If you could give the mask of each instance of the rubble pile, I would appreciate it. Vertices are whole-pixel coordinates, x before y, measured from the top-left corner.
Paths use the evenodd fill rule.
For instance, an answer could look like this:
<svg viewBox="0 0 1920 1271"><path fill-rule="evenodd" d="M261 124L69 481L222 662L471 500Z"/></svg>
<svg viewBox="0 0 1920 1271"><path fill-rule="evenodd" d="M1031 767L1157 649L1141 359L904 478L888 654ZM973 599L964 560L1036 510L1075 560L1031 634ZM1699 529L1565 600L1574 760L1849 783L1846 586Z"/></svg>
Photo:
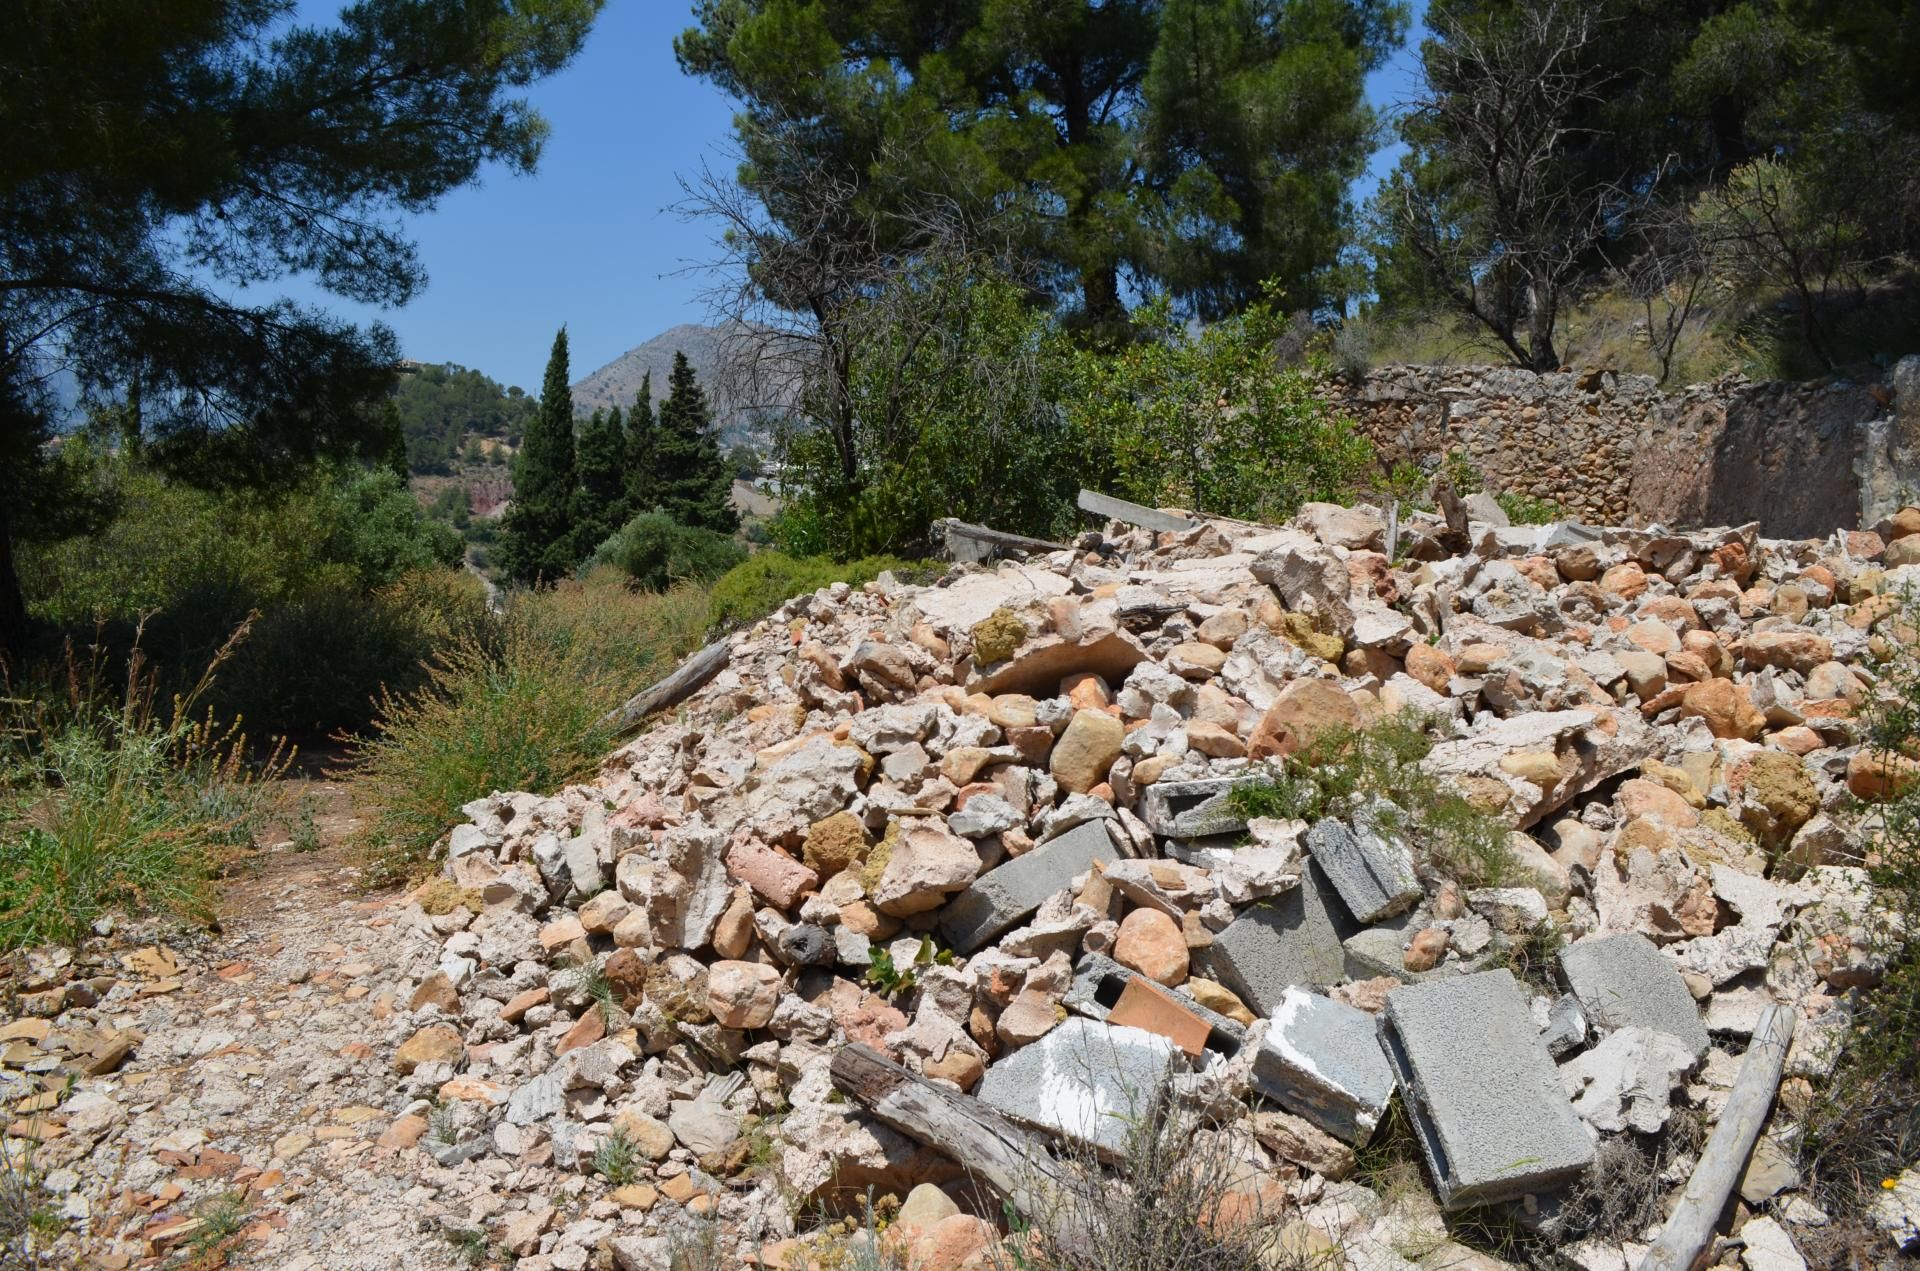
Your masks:
<svg viewBox="0 0 1920 1271"><path fill-rule="evenodd" d="M1776 1112L1741 1183L1748 1265L1800 1266L1793 1233L1826 1220L1793 1176L1795 1117L1834 1062L1851 990L1872 988L1880 969L1852 800L1881 798L1912 776L1862 744L1878 623L1920 574L1920 512L1819 541L1765 541L1751 527L1697 532L1471 524L1464 543L1438 520L1314 503L1285 528L1213 520L1159 532L1115 523L1049 555L956 569L934 585L833 585L732 636L724 670L608 760L596 781L549 796L502 792L472 804L448 837L442 875L412 894L391 929L414 990L368 1040L393 1047L387 1113L419 1122L411 1137L447 1225L471 1225L527 1271L666 1267L696 1219L714 1223L727 1265L801 1266L844 1236L815 1222L872 1194L901 1200L884 1237L923 1269L991 1266L1004 1232L997 1210L969 1204L964 1162L881 1121L833 1086L835 1054L857 1044L986 1105L1063 1150L1122 1151L1132 1116L1162 1083L1221 1122L1264 1199L1286 1207L1294 1249L1333 1250L1357 1267L1502 1265L1448 1240L1444 1211L1506 1201L1540 1222L1613 1136L1659 1134L1679 1108L1716 1120L1764 1010L1785 1005L1797 1019ZM1376 791L1310 820L1248 815L1236 794L1332 730L1422 718L1434 741L1420 766L1505 826L1505 854L1451 865ZM1355 1179L1356 1153L1384 1132L1397 1104L1414 1127L1432 1199L1385 1198ZM1560 1254L1587 1271L1639 1266L1644 1243L1569 1240ZM1920 1175L1887 1192L1885 1254L1916 1238Z"/></svg>

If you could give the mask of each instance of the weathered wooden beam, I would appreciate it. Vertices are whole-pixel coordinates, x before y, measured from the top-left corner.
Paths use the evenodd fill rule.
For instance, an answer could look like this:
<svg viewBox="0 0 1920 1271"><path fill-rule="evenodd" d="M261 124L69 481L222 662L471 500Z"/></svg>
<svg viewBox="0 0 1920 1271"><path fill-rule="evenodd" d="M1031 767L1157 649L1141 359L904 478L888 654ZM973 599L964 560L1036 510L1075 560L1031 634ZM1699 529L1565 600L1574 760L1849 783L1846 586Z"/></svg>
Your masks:
<svg viewBox="0 0 1920 1271"><path fill-rule="evenodd" d="M702 686L727 664L729 653L729 640L723 637L683 661L672 673L603 716L601 724L621 733L633 727L650 714L677 704Z"/></svg>
<svg viewBox="0 0 1920 1271"><path fill-rule="evenodd" d="M1155 531L1179 532L1195 528L1198 522L1157 509L1148 507L1082 488L1078 492L1077 505L1082 511Z"/></svg>
<svg viewBox="0 0 1920 1271"><path fill-rule="evenodd" d="M999 1192L1029 1222L1049 1228L1073 1208L1059 1204L1061 1191L1072 1186L1072 1177L1041 1141L981 1101L927 1081L864 1045L848 1044L837 1052L829 1068L833 1085L884 1124L947 1155Z"/></svg>
<svg viewBox="0 0 1920 1271"><path fill-rule="evenodd" d="M1678 1203L1662 1232L1641 1263L1639 1271L1690 1271L1709 1245L1720 1216L1745 1167L1776 1094L1797 1018L1792 1007L1773 1005L1763 1011L1726 1104Z"/></svg>
<svg viewBox="0 0 1920 1271"><path fill-rule="evenodd" d="M994 551L1009 551L1024 554L1065 550L1066 545L1000 531L946 517L935 523L943 537L948 556L957 561L982 561Z"/></svg>

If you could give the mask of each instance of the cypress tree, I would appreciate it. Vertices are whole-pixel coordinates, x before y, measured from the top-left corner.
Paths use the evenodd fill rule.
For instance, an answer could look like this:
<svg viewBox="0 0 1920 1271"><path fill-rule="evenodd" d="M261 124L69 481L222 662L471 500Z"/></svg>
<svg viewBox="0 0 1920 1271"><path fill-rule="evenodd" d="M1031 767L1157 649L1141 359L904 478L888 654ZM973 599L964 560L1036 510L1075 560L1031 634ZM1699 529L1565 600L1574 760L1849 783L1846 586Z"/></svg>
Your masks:
<svg viewBox="0 0 1920 1271"><path fill-rule="evenodd" d="M667 400L662 404L656 429L655 458L657 505L682 524L730 534L738 528L738 517L729 502L732 477L719 448L708 404L691 365L682 353L676 352Z"/></svg>
<svg viewBox="0 0 1920 1271"><path fill-rule="evenodd" d="M656 475L654 471L656 432L655 414L651 396L651 374L649 370L643 374L643 380L627 416L626 467L628 482L628 502L631 513L636 515L652 510L656 504Z"/></svg>
<svg viewBox="0 0 1920 1271"><path fill-rule="evenodd" d="M563 326L556 336L544 378L538 411L528 422L513 468L513 499L503 526L502 560L509 577L524 584L555 580L570 574L576 561L574 513L576 484L573 410L569 379L567 331Z"/></svg>
<svg viewBox="0 0 1920 1271"><path fill-rule="evenodd" d="M578 436L577 451L579 487L575 493L576 558L584 558L626 522L631 515L627 491L626 442L620 409L615 405L609 414L596 410Z"/></svg>

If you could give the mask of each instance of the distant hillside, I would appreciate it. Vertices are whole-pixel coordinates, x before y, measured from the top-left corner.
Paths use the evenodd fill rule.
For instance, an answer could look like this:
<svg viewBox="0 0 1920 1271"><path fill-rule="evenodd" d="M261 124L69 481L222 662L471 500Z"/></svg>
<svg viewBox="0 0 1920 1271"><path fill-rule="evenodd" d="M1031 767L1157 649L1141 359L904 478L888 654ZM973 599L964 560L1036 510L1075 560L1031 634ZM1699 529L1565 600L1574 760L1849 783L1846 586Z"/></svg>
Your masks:
<svg viewBox="0 0 1920 1271"><path fill-rule="evenodd" d="M652 394L656 407L666 396L675 351L685 352L712 404L725 446L741 441L765 442L765 429L756 426L751 405L735 401L728 391L728 378L725 374L729 327L682 323L632 349L572 385L576 413L584 414L618 404L623 410L633 401L644 375L651 371Z"/></svg>

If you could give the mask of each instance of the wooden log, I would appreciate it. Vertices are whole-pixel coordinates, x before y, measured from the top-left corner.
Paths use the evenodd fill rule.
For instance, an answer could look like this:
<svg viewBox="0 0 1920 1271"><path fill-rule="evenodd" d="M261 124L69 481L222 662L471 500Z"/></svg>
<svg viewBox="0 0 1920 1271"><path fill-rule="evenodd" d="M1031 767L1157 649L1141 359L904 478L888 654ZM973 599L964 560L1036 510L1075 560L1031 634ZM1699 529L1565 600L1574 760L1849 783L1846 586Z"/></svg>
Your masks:
<svg viewBox="0 0 1920 1271"><path fill-rule="evenodd" d="M1797 1018L1794 1008L1774 1005L1763 1011L1719 1121L1704 1148L1680 1200L1662 1232L1641 1263L1639 1271L1691 1271L1709 1245L1720 1216L1745 1167L1776 1094Z"/></svg>
<svg viewBox="0 0 1920 1271"><path fill-rule="evenodd" d="M1078 492L1077 507L1089 513L1155 531L1179 532L1195 528L1197 522L1161 510L1140 505L1083 488Z"/></svg>
<svg viewBox="0 0 1920 1271"><path fill-rule="evenodd" d="M726 665L729 655L729 640L723 638L707 646L683 661L671 674L631 698L619 707L607 713L601 720L601 724L622 733L635 726L650 714L677 704L706 683Z"/></svg>
<svg viewBox="0 0 1920 1271"><path fill-rule="evenodd" d="M946 1154L1007 1199L1025 1220L1049 1228L1073 1207L1059 1204L1060 1192L1072 1186L1071 1176L1041 1141L981 1101L927 1081L862 1044L848 1044L838 1051L829 1068L833 1085L884 1124Z"/></svg>
<svg viewBox="0 0 1920 1271"><path fill-rule="evenodd" d="M1000 531L946 517L935 524L942 535L949 558L960 561L981 561L995 551L1007 551L1025 554L1065 550L1066 545Z"/></svg>

